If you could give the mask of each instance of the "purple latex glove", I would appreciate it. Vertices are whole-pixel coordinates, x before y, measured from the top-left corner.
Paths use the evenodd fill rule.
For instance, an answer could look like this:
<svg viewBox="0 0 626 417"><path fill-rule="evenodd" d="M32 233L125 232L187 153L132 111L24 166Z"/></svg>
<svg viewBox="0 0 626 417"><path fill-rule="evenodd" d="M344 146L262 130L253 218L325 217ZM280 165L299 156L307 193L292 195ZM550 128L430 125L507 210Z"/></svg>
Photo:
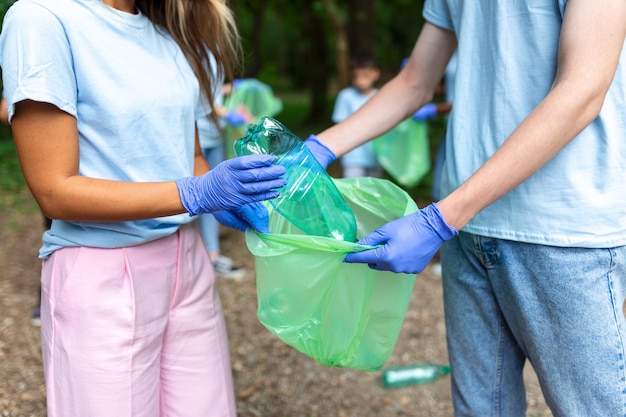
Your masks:
<svg viewBox="0 0 626 417"><path fill-rule="evenodd" d="M428 103L422 107L413 114L413 119L417 121L422 122L435 118L437 115L437 105L434 103Z"/></svg>
<svg viewBox="0 0 626 417"><path fill-rule="evenodd" d="M236 127L244 125L246 122L245 116L235 111L229 111L223 118L224 121L232 126Z"/></svg>
<svg viewBox="0 0 626 417"><path fill-rule="evenodd" d="M279 193L275 190L284 186L286 182L282 177L285 172L285 167L273 164L274 158L270 155L255 154L230 159L222 162L209 172L201 176L185 177L176 181L181 201L186 210L192 215L227 210L234 210L246 204L279 197Z"/></svg>
<svg viewBox="0 0 626 417"><path fill-rule="evenodd" d="M325 169L336 159L336 155L327 147L318 140L316 136L312 134L304 142L305 144L320 164Z"/></svg>
<svg viewBox="0 0 626 417"><path fill-rule="evenodd" d="M268 226L269 222L269 214L265 206L258 202L251 203L230 211L220 211L212 212L217 221L223 225L245 232L247 228L251 227L261 233L270 233Z"/></svg>
<svg viewBox="0 0 626 417"><path fill-rule="evenodd" d="M423 270L444 242L451 239L458 234L457 230L446 224L436 204L433 203L416 213L411 214L386 224L362 239L357 243L370 246L383 245L375 249L349 254L345 257L344 262L353 263L367 263L370 268L378 270L416 274Z"/></svg>

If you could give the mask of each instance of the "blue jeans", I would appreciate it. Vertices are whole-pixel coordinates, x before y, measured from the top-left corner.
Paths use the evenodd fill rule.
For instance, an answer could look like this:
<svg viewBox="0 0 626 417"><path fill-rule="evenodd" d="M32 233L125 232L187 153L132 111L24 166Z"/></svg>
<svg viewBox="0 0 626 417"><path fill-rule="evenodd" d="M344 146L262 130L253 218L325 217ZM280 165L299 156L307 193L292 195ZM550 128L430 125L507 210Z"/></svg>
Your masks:
<svg viewBox="0 0 626 417"><path fill-rule="evenodd" d="M626 247L595 249L552 247L484 237L461 232L457 237L445 244L441 252L446 326L451 367L452 391L456 417L523 417L526 410L525 390L522 371L527 358L537 374L546 401L555 417L622 417L626 415L625 324L623 309L626 286Z"/></svg>
<svg viewBox="0 0 626 417"><path fill-rule="evenodd" d="M199 225L201 234L206 247L209 252L213 252L220 253L219 237L219 224L212 214L204 214L199 216ZM205 158L211 169L224 160L224 149L223 144L218 145L218 146L210 148L202 148L202 151Z"/></svg>

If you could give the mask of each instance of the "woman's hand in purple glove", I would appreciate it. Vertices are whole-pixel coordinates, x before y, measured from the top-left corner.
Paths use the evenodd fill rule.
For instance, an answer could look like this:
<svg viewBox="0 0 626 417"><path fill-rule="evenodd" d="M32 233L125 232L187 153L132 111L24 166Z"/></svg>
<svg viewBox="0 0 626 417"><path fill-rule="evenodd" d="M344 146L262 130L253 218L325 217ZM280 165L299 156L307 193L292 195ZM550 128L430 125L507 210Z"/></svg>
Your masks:
<svg viewBox="0 0 626 417"><path fill-rule="evenodd" d="M242 206L237 209L229 211L216 211L213 214L217 221L223 225L245 232L250 227L261 233L269 233L268 222L269 224L269 215L265 206L262 203L256 202Z"/></svg>
<svg viewBox="0 0 626 417"><path fill-rule="evenodd" d="M372 246L383 245L375 249L349 254L345 257L344 262L351 263L367 263L369 267L373 269L404 273L417 274L423 270L444 242L451 239L458 234L457 230L447 224L443 218L436 204L434 203L417 212L388 223L360 240L359 244Z"/></svg>
<svg viewBox="0 0 626 417"><path fill-rule="evenodd" d="M255 154L230 159L222 162L209 172L201 176L186 177L176 181L182 204L191 215L220 211L237 209L241 206L248 204L278 197L279 193L275 190L285 186L285 181L282 177L285 172L284 166L274 165L272 156Z"/></svg>
<svg viewBox="0 0 626 417"><path fill-rule="evenodd" d="M336 155L327 147L319 141L315 135L310 135L304 142L310 151L320 164L325 169L336 159Z"/></svg>

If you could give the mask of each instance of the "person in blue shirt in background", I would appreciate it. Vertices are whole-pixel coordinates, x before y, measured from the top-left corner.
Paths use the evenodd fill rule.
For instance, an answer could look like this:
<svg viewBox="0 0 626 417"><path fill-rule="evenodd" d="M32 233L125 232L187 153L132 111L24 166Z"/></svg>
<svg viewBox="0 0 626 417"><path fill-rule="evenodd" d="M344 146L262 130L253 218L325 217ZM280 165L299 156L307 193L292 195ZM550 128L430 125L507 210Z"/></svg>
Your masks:
<svg viewBox="0 0 626 417"><path fill-rule="evenodd" d="M215 92L214 104L217 117L217 122L208 116L197 120L198 137L203 156L210 167L214 167L224 160L225 151L224 146L223 128L226 123L236 127L242 126L252 121L250 117L244 113L236 110L228 111L224 106L224 94L232 89L232 83L227 83ZM245 274L245 269L234 264L232 259L222 254L220 248L219 223L213 214L208 213L199 216L199 222L201 234L216 273L225 278L237 280L242 278Z"/></svg>
<svg viewBox="0 0 626 417"><path fill-rule="evenodd" d="M342 89L337 96L332 115L332 121L337 124L346 119L370 99L378 90L376 85L381 73L374 57L369 53L363 52L353 56L350 62L351 80L351 86ZM343 155L340 160L343 170L343 178L352 178L368 176L375 177L381 177L382 169L377 160L373 144L369 141Z"/></svg>
<svg viewBox="0 0 626 417"><path fill-rule="evenodd" d="M555 416L598 417L626 415L626 323L623 308L626 297L626 127L626 3L622 0L426 0L423 12L425 22L406 67L350 118L305 141L323 166L349 150L383 134L430 101L452 55L458 53L453 107L448 122L441 200L387 224L364 237L359 243L380 247L346 256L344 262L368 264L370 268L419 274L441 247L444 306L455 416L525 417L526 403L523 370L527 360L533 365L548 405Z"/></svg>

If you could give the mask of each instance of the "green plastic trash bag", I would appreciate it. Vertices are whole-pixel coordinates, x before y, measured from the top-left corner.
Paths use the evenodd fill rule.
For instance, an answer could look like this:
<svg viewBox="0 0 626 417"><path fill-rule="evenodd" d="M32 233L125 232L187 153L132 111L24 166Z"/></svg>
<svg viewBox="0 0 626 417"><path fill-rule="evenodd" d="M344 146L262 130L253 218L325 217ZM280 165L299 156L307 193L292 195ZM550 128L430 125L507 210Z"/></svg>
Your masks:
<svg viewBox="0 0 626 417"><path fill-rule="evenodd" d="M283 107L282 101L274 95L272 88L267 84L253 78L237 79L233 84L233 90L228 96L225 101L225 107L230 110L235 110L239 105L244 105L249 113L258 121L261 117L268 116L274 116L281 112Z"/></svg>
<svg viewBox="0 0 626 417"><path fill-rule="evenodd" d="M276 157L275 164L284 166L286 170L284 177L286 185L279 189L280 196L269 201L271 205L290 222L308 235L324 236L352 242L356 241L356 220L354 214L328 174L311 153L303 141L278 121L269 117L265 117L256 125L249 125L246 136L237 140L234 145L235 152L238 156L254 154L269 154Z"/></svg>
<svg viewBox="0 0 626 417"><path fill-rule="evenodd" d="M233 90L225 99L224 106L230 111L240 111L242 106L253 118L253 123L257 123L265 116L271 117L276 115L282 111L283 107L282 100L274 95L272 88L267 84L253 78L237 79L233 84ZM233 158L235 155L232 148L233 142L245 135L245 127L241 126L237 127L227 125L224 130L225 138L225 148L226 158Z"/></svg>
<svg viewBox="0 0 626 417"><path fill-rule="evenodd" d="M431 165L428 131L428 124L409 118L399 124L394 128L374 141L374 149L379 163L391 177L401 186L409 188L414 187L429 172Z"/></svg>
<svg viewBox="0 0 626 417"><path fill-rule="evenodd" d="M404 319L415 281L415 275L398 274L370 269L367 265L343 263L346 253L371 249L370 247L323 237L303 235L290 223L270 207L270 234L259 234L249 229L246 233L247 246L255 257L258 305L258 318L263 325L284 342L309 356L322 365L373 371L381 369L392 353ZM336 184L356 215L359 239L387 222L417 211L417 206L407 193L389 181L366 177L335 180Z"/></svg>

